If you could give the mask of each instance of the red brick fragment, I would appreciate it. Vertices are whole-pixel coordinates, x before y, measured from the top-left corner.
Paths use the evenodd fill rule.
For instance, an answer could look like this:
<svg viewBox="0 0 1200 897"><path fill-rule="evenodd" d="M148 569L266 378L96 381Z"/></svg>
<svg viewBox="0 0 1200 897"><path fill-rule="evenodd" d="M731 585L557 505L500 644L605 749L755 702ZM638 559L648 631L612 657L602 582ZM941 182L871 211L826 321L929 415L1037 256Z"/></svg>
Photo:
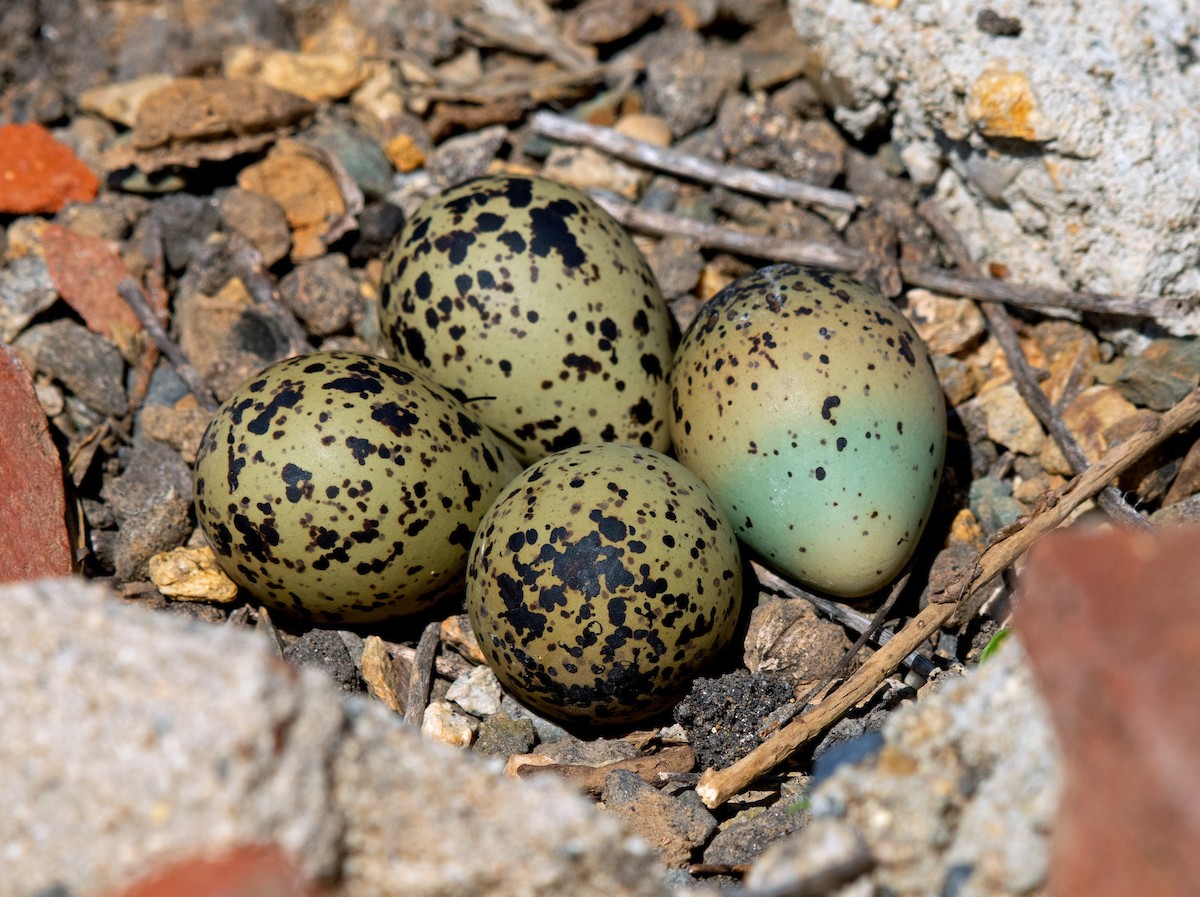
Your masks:
<svg viewBox="0 0 1200 897"><path fill-rule="evenodd" d="M1052 534L1031 551L1016 619L1040 688L1049 703L1064 758L1064 793L1053 837L1049 897L1181 897L1195 894L1200 880L1200 644L1200 528L1180 526L1147 534L1124 531L1079 529Z"/></svg>
<svg viewBox="0 0 1200 897"><path fill-rule="evenodd" d="M142 328L139 319L117 292L117 285L130 275L114 245L105 240L80 234L56 224L46 226L42 236L45 261L56 290L61 296L81 317L89 329L123 346L128 342L130 334Z"/></svg>
<svg viewBox="0 0 1200 897"><path fill-rule="evenodd" d="M4 419L0 434L0 583L70 574L73 558L66 523L66 505L62 469L58 452L50 436L45 416L37 400L30 376L9 347L0 342L0 410Z"/></svg>
<svg viewBox="0 0 1200 897"><path fill-rule="evenodd" d="M149 875L111 897L315 897L319 893L308 885L295 863L276 845L242 845L215 856L194 856L177 861Z"/></svg>
<svg viewBox="0 0 1200 897"><path fill-rule="evenodd" d="M36 123L0 125L0 213L17 214L55 213L71 201L91 202L98 192L99 182L95 174L65 145L55 139L47 129Z"/></svg>

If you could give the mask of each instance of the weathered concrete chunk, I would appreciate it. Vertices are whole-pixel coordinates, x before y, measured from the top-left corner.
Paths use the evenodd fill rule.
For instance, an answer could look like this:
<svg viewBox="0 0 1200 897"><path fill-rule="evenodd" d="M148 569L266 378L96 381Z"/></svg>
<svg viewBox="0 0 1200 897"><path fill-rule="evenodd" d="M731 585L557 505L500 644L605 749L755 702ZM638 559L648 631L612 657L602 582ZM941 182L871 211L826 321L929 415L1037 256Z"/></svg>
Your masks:
<svg viewBox="0 0 1200 897"><path fill-rule="evenodd" d="M174 859L251 844L278 845L315 881L340 881L347 894L382 897L591 895L666 897L663 875L649 849L560 781L521 782L503 779L494 765L424 740L378 702L343 696L319 670L296 668L273 658L265 641L249 632L204 625L120 603L98 586L64 578L0 587L0 792L1 894L96 893L119 887Z"/></svg>

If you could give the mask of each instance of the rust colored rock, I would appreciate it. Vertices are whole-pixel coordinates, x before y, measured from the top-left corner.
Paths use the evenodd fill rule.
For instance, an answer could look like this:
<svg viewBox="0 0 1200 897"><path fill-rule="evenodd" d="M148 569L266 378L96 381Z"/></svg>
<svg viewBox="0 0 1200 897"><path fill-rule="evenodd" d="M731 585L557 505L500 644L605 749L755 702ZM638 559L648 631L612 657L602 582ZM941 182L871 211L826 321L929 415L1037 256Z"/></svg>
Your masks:
<svg viewBox="0 0 1200 897"><path fill-rule="evenodd" d="M212 78L183 78L146 97L139 108L132 141L137 150L145 150L186 141L209 141L270 131L291 125L311 114L314 106L304 98L260 83Z"/></svg>
<svg viewBox="0 0 1200 897"><path fill-rule="evenodd" d="M1200 528L1179 526L1147 534L1081 529L1053 534L1032 550L1016 624L1030 655L1039 687L1049 702L1065 763L1065 790L1055 831L1048 893L1053 897L1087 894L1091 897L1179 897L1194 894L1200 871L1200 740L1200 595Z"/></svg>
<svg viewBox="0 0 1200 897"><path fill-rule="evenodd" d="M8 124L0 126L0 213L11 214L55 213L71 201L91 202L99 190L99 182L95 174L65 145L56 140L47 129L36 123Z"/></svg>
<svg viewBox="0 0 1200 897"><path fill-rule="evenodd" d="M315 897L319 892L307 883L294 862L279 847L268 845L248 845L232 849L214 857L198 856L182 859L150 874L112 897Z"/></svg>
<svg viewBox="0 0 1200 897"><path fill-rule="evenodd" d="M66 525L66 509L61 462L48 430L47 422L34 392L30 376L7 346L0 342L0 406L4 415L4 425L0 437L0 528L4 546L0 553L0 583L69 574L72 569L73 558Z"/></svg>
<svg viewBox="0 0 1200 897"><path fill-rule="evenodd" d="M97 237L86 236L56 224L49 224L43 234L44 258L55 287L64 300L80 315L89 329L115 342L124 349L129 343L133 334L141 329L140 321L117 292L117 285L130 274L113 244Z"/></svg>

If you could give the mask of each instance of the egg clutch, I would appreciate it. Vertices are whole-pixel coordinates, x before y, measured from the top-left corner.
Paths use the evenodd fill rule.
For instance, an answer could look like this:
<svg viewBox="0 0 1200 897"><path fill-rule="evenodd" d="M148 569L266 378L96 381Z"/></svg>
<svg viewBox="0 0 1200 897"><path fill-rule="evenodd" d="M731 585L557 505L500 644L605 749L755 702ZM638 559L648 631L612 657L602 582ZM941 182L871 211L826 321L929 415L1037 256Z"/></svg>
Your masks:
<svg viewBox="0 0 1200 897"><path fill-rule="evenodd" d="M304 620L330 625L369 624L415 613L464 588L470 620L489 664L512 692L541 713L569 722L632 722L667 708L733 638L743 594L739 543L802 584L843 598L867 595L886 586L911 558L931 510L942 470L947 429L943 397L928 350L892 302L843 275L791 265L768 266L731 284L707 302L681 340L649 266L630 237L605 211L579 191L536 176L501 175L473 179L424 201L396 236L384 262L379 315L390 360L351 352L320 352L275 363L245 383L220 406L202 439L195 472L196 515L224 570L259 602Z"/></svg>

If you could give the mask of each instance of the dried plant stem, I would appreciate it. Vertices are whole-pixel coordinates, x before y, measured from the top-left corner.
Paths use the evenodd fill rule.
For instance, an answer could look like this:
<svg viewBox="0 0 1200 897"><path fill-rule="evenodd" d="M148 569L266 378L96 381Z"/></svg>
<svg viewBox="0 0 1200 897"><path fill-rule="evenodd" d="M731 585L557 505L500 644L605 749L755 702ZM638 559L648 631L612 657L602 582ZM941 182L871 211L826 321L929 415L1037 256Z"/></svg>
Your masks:
<svg viewBox="0 0 1200 897"><path fill-rule="evenodd" d="M650 234L687 236L702 246L724 250L764 260L819 266L845 272L857 272L868 258L859 250L809 241L798 241L742 231L731 227L702 222L635 206L604 195L594 195L595 199L624 226ZM1168 297L1134 296L1053 290L964 275L941 269L931 268L901 262L900 272L905 283L954 296L996 301L1029 308L1059 308L1090 312L1148 317L1161 320L1180 316L1188 311L1189 300Z"/></svg>
<svg viewBox="0 0 1200 897"><path fill-rule="evenodd" d="M859 198L847 192L813 185L771 173L714 162L689 153L662 147L629 137L613 129L590 124L548 111L539 111L530 118L531 129L542 136L569 143L589 146L625 160L701 182L717 184L756 195L825 206L851 212L861 204Z"/></svg>
<svg viewBox="0 0 1200 897"><path fill-rule="evenodd" d="M1038 538L1060 525L1075 509L1169 437L1200 422L1200 389L1195 389L1154 423L1112 448L1060 491L1045 494L1036 512L1000 532L979 556L975 565L935 602L928 605L863 665L827 699L786 726L741 760L722 770L707 770L701 777L696 793L710 809L723 803L750 783L782 762L796 750L874 692L880 683L916 648L935 633L953 614L959 602L974 593L1015 562Z"/></svg>
<svg viewBox="0 0 1200 897"><path fill-rule="evenodd" d="M725 226L711 224L639 207L601 195L592 196L622 224L633 229L657 235L676 235L689 237L702 246L724 250L762 259L808 265L816 265L842 271L854 271L866 260L866 254L859 251L812 241L799 241L752 233Z"/></svg>
<svg viewBox="0 0 1200 897"><path fill-rule="evenodd" d="M432 621L425 627L419 640L412 664L406 697L404 703L405 708L404 719L406 723L417 727L421 726L430 695L434 671L435 655L440 642L441 623Z"/></svg>
<svg viewBox="0 0 1200 897"><path fill-rule="evenodd" d="M857 633L866 632L874 621L871 617L842 603L813 594L789 581L756 562L751 563L760 585L769 591L780 594L792 599L802 599L812 604L824 615ZM936 668L933 662L919 652L913 652L903 659L903 664L920 676L928 678ZM877 644L884 644L894 637L895 633L891 629L881 628L872 638Z"/></svg>
<svg viewBox="0 0 1200 897"><path fill-rule="evenodd" d="M1016 330L1004 306L998 302L985 302L978 303L991 332L1003 350L1017 389L1026 405L1052 437L1075 473L1085 470L1089 463L1087 456L1041 387L1021 348ZM919 208L920 213L949 248L957 265L973 277L981 275L959 235L937 204L927 200ZM1116 487L1108 486L1097 495L1097 502L1117 523L1139 529L1151 529L1151 524L1129 505Z"/></svg>
<svg viewBox="0 0 1200 897"><path fill-rule="evenodd" d="M145 297L139 284L131 278L126 278L117 285L118 293L135 313L155 346L169 361L204 410L212 412L217 409L218 403L211 389L200 374L191 364L186 354L169 336Z"/></svg>

